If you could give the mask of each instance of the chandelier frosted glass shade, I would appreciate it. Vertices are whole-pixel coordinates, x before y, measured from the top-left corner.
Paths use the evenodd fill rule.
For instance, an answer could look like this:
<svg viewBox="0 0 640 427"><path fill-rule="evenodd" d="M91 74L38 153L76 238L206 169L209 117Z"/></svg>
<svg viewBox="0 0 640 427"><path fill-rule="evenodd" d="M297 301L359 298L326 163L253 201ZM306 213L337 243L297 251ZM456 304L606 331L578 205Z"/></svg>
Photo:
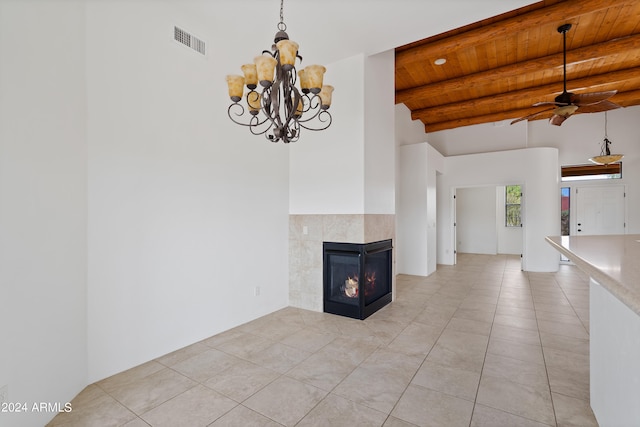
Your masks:
<svg viewBox="0 0 640 427"><path fill-rule="evenodd" d="M235 102L242 100L243 91L243 87L245 83L245 79L241 76L233 75L229 75L227 78L228 89L230 98Z"/></svg>

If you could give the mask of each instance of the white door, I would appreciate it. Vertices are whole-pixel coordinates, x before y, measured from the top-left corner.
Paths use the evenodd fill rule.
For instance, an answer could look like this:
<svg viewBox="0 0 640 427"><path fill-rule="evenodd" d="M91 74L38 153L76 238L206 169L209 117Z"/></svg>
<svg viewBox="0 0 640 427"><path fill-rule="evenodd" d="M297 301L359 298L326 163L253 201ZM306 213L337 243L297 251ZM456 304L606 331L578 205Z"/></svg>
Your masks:
<svg viewBox="0 0 640 427"><path fill-rule="evenodd" d="M611 186L596 187L590 186L576 188L576 235L625 234L625 189L624 185L609 185Z"/></svg>

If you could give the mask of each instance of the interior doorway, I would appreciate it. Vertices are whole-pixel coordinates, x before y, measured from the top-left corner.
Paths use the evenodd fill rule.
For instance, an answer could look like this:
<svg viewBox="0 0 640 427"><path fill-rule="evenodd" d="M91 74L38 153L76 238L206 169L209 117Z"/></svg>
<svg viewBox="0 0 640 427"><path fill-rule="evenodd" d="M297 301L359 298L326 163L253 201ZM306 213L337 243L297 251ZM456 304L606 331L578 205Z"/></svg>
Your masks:
<svg viewBox="0 0 640 427"><path fill-rule="evenodd" d="M454 217L454 264L457 260L457 254L462 253L487 254L491 255L500 254L506 254L522 256L524 244L524 221L519 213L517 224L513 222L514 207L518 209L520 213L524 212L524 203L523 192L520 192L519 207L514 205L513 200L508 200L509 196L506 185L493 185L478 187L459 187L454 190L454 201L452 210Z"/></svg>

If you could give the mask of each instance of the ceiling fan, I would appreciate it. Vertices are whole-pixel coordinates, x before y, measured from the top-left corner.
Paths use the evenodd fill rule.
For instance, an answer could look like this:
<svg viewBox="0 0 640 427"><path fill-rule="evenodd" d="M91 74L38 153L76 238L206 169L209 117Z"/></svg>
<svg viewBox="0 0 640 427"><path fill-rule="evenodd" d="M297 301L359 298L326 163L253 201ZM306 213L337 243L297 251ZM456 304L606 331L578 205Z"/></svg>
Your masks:
<svg viewBox="0 0 640 427"><path fill-rule="evenodd" d="M566 34L573 25L567 23L558 27L557 31L563 34L563 68L564 72L563 87L563 92L555 98L554 102L539 102L532 105L535 106L553 106L551 107L523 117L513 120L511 124L524 120L528 120L541 114L553 111L553 115L549 120L551 124L559 126L570 116L579 110L582 113L593 113L606 111L622 107L621 106L607 100L618 92L616 90L576 94L567 91L566 84L567 81L566 72L567 63L566 58Z"/></svg>

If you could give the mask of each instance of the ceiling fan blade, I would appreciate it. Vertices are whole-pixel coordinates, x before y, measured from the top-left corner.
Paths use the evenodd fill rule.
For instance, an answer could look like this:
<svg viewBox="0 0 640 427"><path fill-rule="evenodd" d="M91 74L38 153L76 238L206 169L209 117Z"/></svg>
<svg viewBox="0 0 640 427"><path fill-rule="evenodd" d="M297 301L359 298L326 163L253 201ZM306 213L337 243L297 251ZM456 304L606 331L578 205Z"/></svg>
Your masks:
<svg viewBox="0 0 640 427"><path fill-rule="evenodd" d="M593 113L602 112L619 108L623 108L621 106L608 100L605 100L598 103L588 105L580 106L578 110L579 113Z"/></svg>
<svg viewBox="0 0 640 427"><path fill-rule="evenodd" d="M576 94L567 91L567 64L566 55L567 51L566 42L566 34L573 25L567 23L558 27L557 31L563 35L563 92L555 98L554 102L539 102L532 105L535 106L553 106L553 107L512 121L511 124L532 118L548 111L553 111L552 117L548 120L552 125L559 126L568 118L575 113L592 113L606 111L622 107L608 100L608 99L617 93L617 90L595 92Z"/></svg>
<svg viewBox="0 0 640 427"><path fill-rule="evenodd" d="M611 97L617 93L617 90L612 90L610 91L594 92L588 93L576 94L572 95L572 103L581 107L583 106L596 104L601 102Z"/></svg>
<svg viewBox="0 0 640 427"><path fill-rule="evenodd" d="M547 108L549 109L542 110L513 120L510 124L513 124L524 120L528 120L546 112L555 110L555 108Z"/></svg>
<svg viewBox="0 0 640 427"><path fill-rule="evenodd" d="M559 126L570 116L565 116L554 114L549 120L550 124L554 125Z"/></svg>
<svg viewBox="0 0 640 427"><path fill-rule="evenodd" d="M548 105L559 106L563 106L570 105L569 103L565 103L548 101L549 102L538 102L531 105L534 106L534 107Z"/></svg>

